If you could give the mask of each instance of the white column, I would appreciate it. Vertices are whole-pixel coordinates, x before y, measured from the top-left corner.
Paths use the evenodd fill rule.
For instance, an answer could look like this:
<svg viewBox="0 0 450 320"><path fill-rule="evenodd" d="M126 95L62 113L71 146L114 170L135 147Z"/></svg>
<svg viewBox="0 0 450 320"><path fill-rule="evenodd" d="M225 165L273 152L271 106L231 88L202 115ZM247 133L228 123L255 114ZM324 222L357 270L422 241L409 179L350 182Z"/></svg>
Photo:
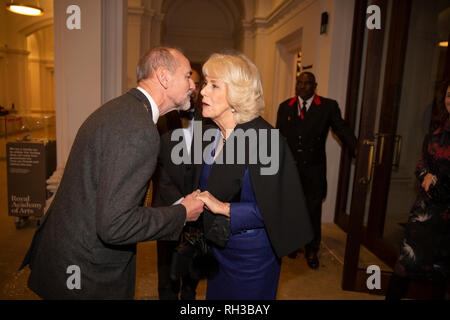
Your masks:
<svg viewBox="0 0 450 320"><path fill-rule="evenodd" d="M122 94L124 86L124 33L125 23L123 11L124 5L123 0L109 0L104 2L100 0L54 0L55 63L55 93L56 115L57 161L59 169L63 168L78 130L87 117L105 101ZM66 13L67 8L72 5L77 5L80 9L81 28L70 30L65 23L73 13Z"/></svg>
<svg viewBox="0 0 450 320"><path fill-rule="evenodd" d="M54 0L55 64L55 93L56 115L57 159L57 168L64 167L76 134L83 121L101 104L101 24L102 20L101 9L101 0ZM77 5L80 9L81 29L68 30L66 22L70 15L65 12L70 5Z"/></svg>
<svg viewBox="0 0 450 320"><path fill-rule="evenodd" d="M127 75L126 60L126 52L127 34L126 30L127 20L127 1L121 0L102 0L102 104L120 95L126 91L126 79Z"/></svg>

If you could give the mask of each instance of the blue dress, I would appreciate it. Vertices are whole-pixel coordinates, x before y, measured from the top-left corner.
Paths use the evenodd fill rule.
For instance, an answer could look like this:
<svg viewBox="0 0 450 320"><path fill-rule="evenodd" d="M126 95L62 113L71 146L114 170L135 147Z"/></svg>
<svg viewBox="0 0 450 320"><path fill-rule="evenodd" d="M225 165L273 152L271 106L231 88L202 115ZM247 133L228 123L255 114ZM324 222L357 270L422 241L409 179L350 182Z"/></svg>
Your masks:
<svg viewBox="0 0 450 320"><path fill-rule="evenodd" d="M281 259L277 258L273 250L264 226L263 220L257 205L251 183L247 167L243 180L240 201L230 204L230 215L231 233L225 249L214 247L212 251L219 264L219 271L216 276L208 280L206 298L208 300L275 300L281 267ZM204 163L200 181L200 189L204 191L212 166Z"/></svg>

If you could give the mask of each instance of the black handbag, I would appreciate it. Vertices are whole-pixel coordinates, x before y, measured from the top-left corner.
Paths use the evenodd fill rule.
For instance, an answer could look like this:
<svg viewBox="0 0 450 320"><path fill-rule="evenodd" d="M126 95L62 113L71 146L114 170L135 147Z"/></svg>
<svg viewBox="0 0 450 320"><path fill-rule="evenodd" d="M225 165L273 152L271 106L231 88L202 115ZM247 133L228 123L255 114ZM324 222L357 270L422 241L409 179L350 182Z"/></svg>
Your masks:
<svg viewBox="0 0 450 320"><path fill-rule="evenodd" d="M228 242L229 236L231 232L230 219L223 215L218 214L214 214L205 209L203 219L204 224L203 224L205 232L204 237L206 239L217 247L224 248Z"/></svg>
<svg viewBox="0 0 450 320"><path fill-rule="evenodd" d="M199 280L212 277L218 273L218 263L213 254L210 247L207 242L202 231L199 229L189 232L186 231L182 233L180 243L173 253L170 276L172 280L176 280L189 275L190 279Z"/></svg>

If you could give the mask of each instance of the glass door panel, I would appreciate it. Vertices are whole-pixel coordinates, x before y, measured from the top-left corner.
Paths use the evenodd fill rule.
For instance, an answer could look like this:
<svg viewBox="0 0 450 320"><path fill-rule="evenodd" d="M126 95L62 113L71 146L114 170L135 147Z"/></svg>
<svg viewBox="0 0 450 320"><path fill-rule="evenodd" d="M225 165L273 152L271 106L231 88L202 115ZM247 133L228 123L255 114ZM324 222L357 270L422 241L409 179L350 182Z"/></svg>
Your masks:
<svg viewBox="0 0 450 320"><path fill-rule="evenodd" d="M343 289L368 291L365 285L367 277L365 268L376 261L382 272L384 285L381 291L385 289L393 266L399 254L399 246L410 211L419 189L414 173L417 162L420 156L423 139L430 123L432 107L438 82L448 75L449 60L448 43L450 28L450 3L446 0L431 1L423 0L375 0L368 3L379 5L386 20L383 24L385 32L366 32L367 49L364 53L360 77L365 84L358 87L358 103L354 104L359 123L359 154L354 165L346 164L350 167L348 175L352 180L345 196L346 202L337 206L348 213L348 234L344 266Z"/></svg>
<svg viewBox="0 0 450 320"><path fill-rule="evenodd" d="M413 0L412 4L410 21L402 81L396 134L396 138L386 211L382 238L398 250L409 214L411 208L420 188L414 173L421 151L423 139L430 123L432 107L435 95L435 88L441 79L448 48L441 44L449 38L450 24L450 3L446 1L437 1Z"/></svg>

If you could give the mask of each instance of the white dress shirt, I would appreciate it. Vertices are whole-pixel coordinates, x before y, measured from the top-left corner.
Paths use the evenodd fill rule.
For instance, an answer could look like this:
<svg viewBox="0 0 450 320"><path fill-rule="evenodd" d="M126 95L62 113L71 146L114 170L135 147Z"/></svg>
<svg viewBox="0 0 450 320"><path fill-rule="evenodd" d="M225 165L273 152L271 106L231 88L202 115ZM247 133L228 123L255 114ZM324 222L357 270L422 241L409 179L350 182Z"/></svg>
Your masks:
<svg viewBox="0 0 450 320"><path fill-rule="evenodd" d="M315 96L314 94L312 97L311 97L307 100L306 101L306 108L308 112L309 110L309 109L312 103ZM304 108L303 107L303 102L304 100L299 96L298 95L299 105L300 103L300 108ZM299 108L298 112L300 116L300 109Z"/></svg>
<svg viewBox="0 0 450 320"><path fill-rule="evenodd" d="M194 118L190 120L189 121L189 125L187 128L183 128L183 132L187 147L188 151L188 154L190 154L191 149L193 132ZM183 201L184 197L181 198L172 204L172 205L176 205L181 203Z"/></svg>
<svg viewBox="0 0 450 320"><path fill-rule="evenodd" d="M183 131L187 147L188 151L188 154L190 154L191 147L192 143L193 129L194 122L194 118L193 117L190 121L189 119L189 123L188 127L184 128L183 127Z"/></svg>
<svg viewBox="0 0 450 320"><path fill-rule="evenodd" d="M159 111L158 107L155 102L149 94L142 88L138 86L137 89L141 91L146 97L149 101L152 114L152 117L155 124L156 124L159 118Z"/></svg>

